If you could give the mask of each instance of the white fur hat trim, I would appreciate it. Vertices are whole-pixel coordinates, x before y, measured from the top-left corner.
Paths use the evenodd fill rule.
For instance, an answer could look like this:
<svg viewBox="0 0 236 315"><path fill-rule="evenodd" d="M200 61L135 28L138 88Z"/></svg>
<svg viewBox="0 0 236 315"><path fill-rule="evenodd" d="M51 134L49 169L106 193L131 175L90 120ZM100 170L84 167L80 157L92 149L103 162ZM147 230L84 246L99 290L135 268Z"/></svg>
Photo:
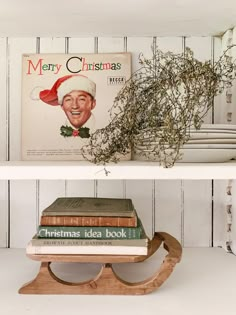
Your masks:
<svg viewBox="0 0 236 315"><path fill-rule="evenodd" d="M65 95L75 90L84 91L88 93L94 98L95 98L96 92L96 84L88 78L84 76L74 76L69 78L63 82L61 84L58 88L57 90L58 102L60 104L62 104L63 99Z"/></svg>

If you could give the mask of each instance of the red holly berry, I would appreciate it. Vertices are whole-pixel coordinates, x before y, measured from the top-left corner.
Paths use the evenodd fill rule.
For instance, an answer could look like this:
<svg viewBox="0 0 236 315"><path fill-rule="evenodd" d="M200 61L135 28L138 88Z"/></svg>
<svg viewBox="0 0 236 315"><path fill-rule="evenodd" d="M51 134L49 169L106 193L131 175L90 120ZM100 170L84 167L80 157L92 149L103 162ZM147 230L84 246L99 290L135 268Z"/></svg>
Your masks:
<svg viewBox="0 0 236 315"><path fill-rule="evenodd" d="M79 131L77 130L73 130L72 135L75 137L79 135Z"/></svg>

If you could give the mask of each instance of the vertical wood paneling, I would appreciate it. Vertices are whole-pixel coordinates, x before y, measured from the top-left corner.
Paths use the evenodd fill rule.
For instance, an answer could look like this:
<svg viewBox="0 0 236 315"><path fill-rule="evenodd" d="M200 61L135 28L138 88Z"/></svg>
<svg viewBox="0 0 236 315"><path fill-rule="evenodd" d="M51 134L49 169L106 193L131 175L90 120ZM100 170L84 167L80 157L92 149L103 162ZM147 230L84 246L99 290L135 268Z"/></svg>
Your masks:
<svg viewBox="0 0 236 315"><path fill-rule="evenodd" d="M69 43L68 52L71 53L94 53L94 38L92 37L86 38L88 37L83 38L79 38L71 37L73 38L69 38Z"/></svg>
<svg viewBox="0 0 236 315"><path fill-rule="evenodd" d="M7 96L8 98L7 74L7 64L8 66L7 57L7 38L0 38L0 84L1 88L0 99L0 161L4 161L8 159L8 101ZM8 183L7 181L0 181L0 247L8 247L8 191L7 187Z"/></svg>
<svg viewBox="0 0 236 315"><path fill-rule="evenodd" d="M36 38L8 38L9 80L9 124L10 128L9 137L9 156L10 160L21 160L21 89L22 73L21 69L22 61L22 54L27 53L36 53ZM36 230L36 181L12 181L10 185L10 243L11 247L24 247L33 234Z"/></svg>
<svg viewBox="0 0 236 315"><path fill-rule="evenodd" d="M13 248L24 248L29 241L36 232L36 193L36 181L29 180L25 181L17 180L19 181L13 180L15 181L11 181L10 189L11 193L10 205L11 209L10 234L10 246Z"/></svg>
<svg viewBox="0 0 236 315"><path fill-rule="evenodd" d="M184 240L183 245L186 247L211 247L212 238L211 221L212 223L211 208L212 200L210 186L210 181L205 180L203 181L197 181L185 180L183 185L183 189L184 197L183 195L184 207Z"/></svg>
<svg viewBox="0 0 236 315"><path fill-rule="evenodd" d="M99 38L98 39L98 53L102 53L117 52L124 52L124 46L125 48L124 41L125 40L123 37L109 38L105 37L101 37Z"/></svg>
<svg viewBox="0 0 236 315"><path fill-rule="evenodd" d="M156 221L156 231L164 231L171 234L175 237L182 243L182 211L183 205L181 180L160 180L156 181L155 190L155 195L156 213L155 217Z"/></svg>
<svg viewBox="0 0 236 315"><path fill-rule="evenodd" d="M42 37L38 40L40 40L39 51L39 53L65 53L66 49L66 39L63 37L50 37L48 38Z"/></svg>
<svg viewBox="0 0 236 315"><path fill-rule="evenodd" d="M156 46L161 50L164 52L166 52L171 51L171 52L179 54L180 53L183 51L183 40L185 40L181 37L156 37Z"/></svg>
<svg viewBox="0 0 236 315"><path fill-rule="evenodd" d="M52 203L56 198L60 197L64 197L65 195L66 188L65 187L66 185L64 180L56 181L58 180L40 180L42 181L37 181L38 185L38 187L37 191L38 195L36 198L36 206L37 204L36 211L36 224L38 225L40 221L40 216L42 211Z"/></svg>
<svg viewBox="0 0 236 315"><path fill-rule="evenodd" d="M98 197L117 198L125 198L126 196L126 181L118 180L99 180L97 183L97 195Z"/></svg>
<svg viewBox="0 0 236 315"><path fill-rule="evenodd" d="M180 241L182 241L182 212L183 208L182 197L182 185L180 180L155 180L155 207L156 231L164 231L169 233L176 237ZM164 52L170 51L176 53L181 53L183 50L183 37L156 37L156 46Z"/></svg>
<svg viewBox="0 0 236 315"><path fill-rule="evenodd" d="M8 245L8 181L0 181L0 247L7 247Z"/></svg>
<svg viewBox="0 0 236 315"><path fill-rule="evenodd" d="M143 223L145 230L149 237L152 237L153 229L153 213L155 210L153 186L154 188L154 181L150 180L126 180L126 197L132 199L135 207ZM127 40L127 51L132 53L132 73L141 67L140 66L138 58L141 52L147 58L152 58L152 52L151 47L153 44L153 38L142 37L138 37L134 38L130 36Z"/></svg>
<svg viewBox="0 0 236 315"><path fill-rule="evenodd" d="M212 188L212 180L206 181L183 181L184 197L184 206L183 221L184 225L183 228L184 246L210 246L212 239L211 235L212 225L212 206L211 202ZM191 48L194 53L195 58L202 61L213 59L212 50L212 37L191 37L186 39L185 46ZM204 123L211 123L212 119L212 114L210 111L204 119Z"/></svg>
<svg viewBox="0 0 236 315"><path fill-rule="evenodd" d="M66 196L70 197L72 196L76 197L80 196L89 197L93 197L95 196L96 186L96 181L90 180L76 180L72 181L72 180L66 182Z"/></svg>
<svg viewBox="0 0 236 315"><path fill-rule="evenodd" d="M7 132L8 124L8 104L7 95L8 97L7 88L7 64L8 66L7 57L7 38L0 38L0 84L1 88L0 99L0 149L0 160L7 160L8 155L7 150L8 152L7 144L8 146L8 130Z"/></svg>

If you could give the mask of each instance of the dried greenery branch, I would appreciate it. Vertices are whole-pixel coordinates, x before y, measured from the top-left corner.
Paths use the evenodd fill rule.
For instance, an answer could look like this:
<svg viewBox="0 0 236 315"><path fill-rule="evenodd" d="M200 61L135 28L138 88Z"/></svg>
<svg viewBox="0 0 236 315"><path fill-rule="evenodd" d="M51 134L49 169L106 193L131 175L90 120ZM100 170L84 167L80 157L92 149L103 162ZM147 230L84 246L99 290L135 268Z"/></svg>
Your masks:
<svg viewBox="0 0 236 315"><path fill-rule="evenodd" d="M194 58L193 53L188 47L183 54L175 54L171 52L163 52L159 49L152 49L153 55L151 59L147 59L141 55L139 56L140 69L133 74L118 94L110 111L111 121L106 127L98 130L92 134L89 144L82 148L83 156L88 160L97 164L104 164L108 162L117 162L121 156L131 151L144 157L148 160L158 160L164 167L172 167L177 160L181 158L180 149L189 139L191 127L200 128L204 117L212 106L214 97L222 92L226 87L230 87L236 76L236 67L231 57L226 52L234 46L230 46L214 64L210 61L200 61Z"/></svg>

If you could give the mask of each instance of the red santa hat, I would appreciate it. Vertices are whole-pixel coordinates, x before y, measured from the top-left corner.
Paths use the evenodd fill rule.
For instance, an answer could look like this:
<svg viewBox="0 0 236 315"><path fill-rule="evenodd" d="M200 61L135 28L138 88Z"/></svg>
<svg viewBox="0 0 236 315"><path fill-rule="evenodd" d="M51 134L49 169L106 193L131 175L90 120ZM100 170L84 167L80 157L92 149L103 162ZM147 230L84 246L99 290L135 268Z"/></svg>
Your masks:
<svg viewBox="0 0 236 315"><path fill-rule="evenodd" d="M96 92L96 84L91 80L85 76L81 75L68 75L58 79L54 84L50 90L46 90L40 91L39 96L40 99L44 102L50 105L56 106L57 105L61 105L63 100L64 96L74 90L78 90L87 92L88 93L94 98L95 98Z"/></svg>

